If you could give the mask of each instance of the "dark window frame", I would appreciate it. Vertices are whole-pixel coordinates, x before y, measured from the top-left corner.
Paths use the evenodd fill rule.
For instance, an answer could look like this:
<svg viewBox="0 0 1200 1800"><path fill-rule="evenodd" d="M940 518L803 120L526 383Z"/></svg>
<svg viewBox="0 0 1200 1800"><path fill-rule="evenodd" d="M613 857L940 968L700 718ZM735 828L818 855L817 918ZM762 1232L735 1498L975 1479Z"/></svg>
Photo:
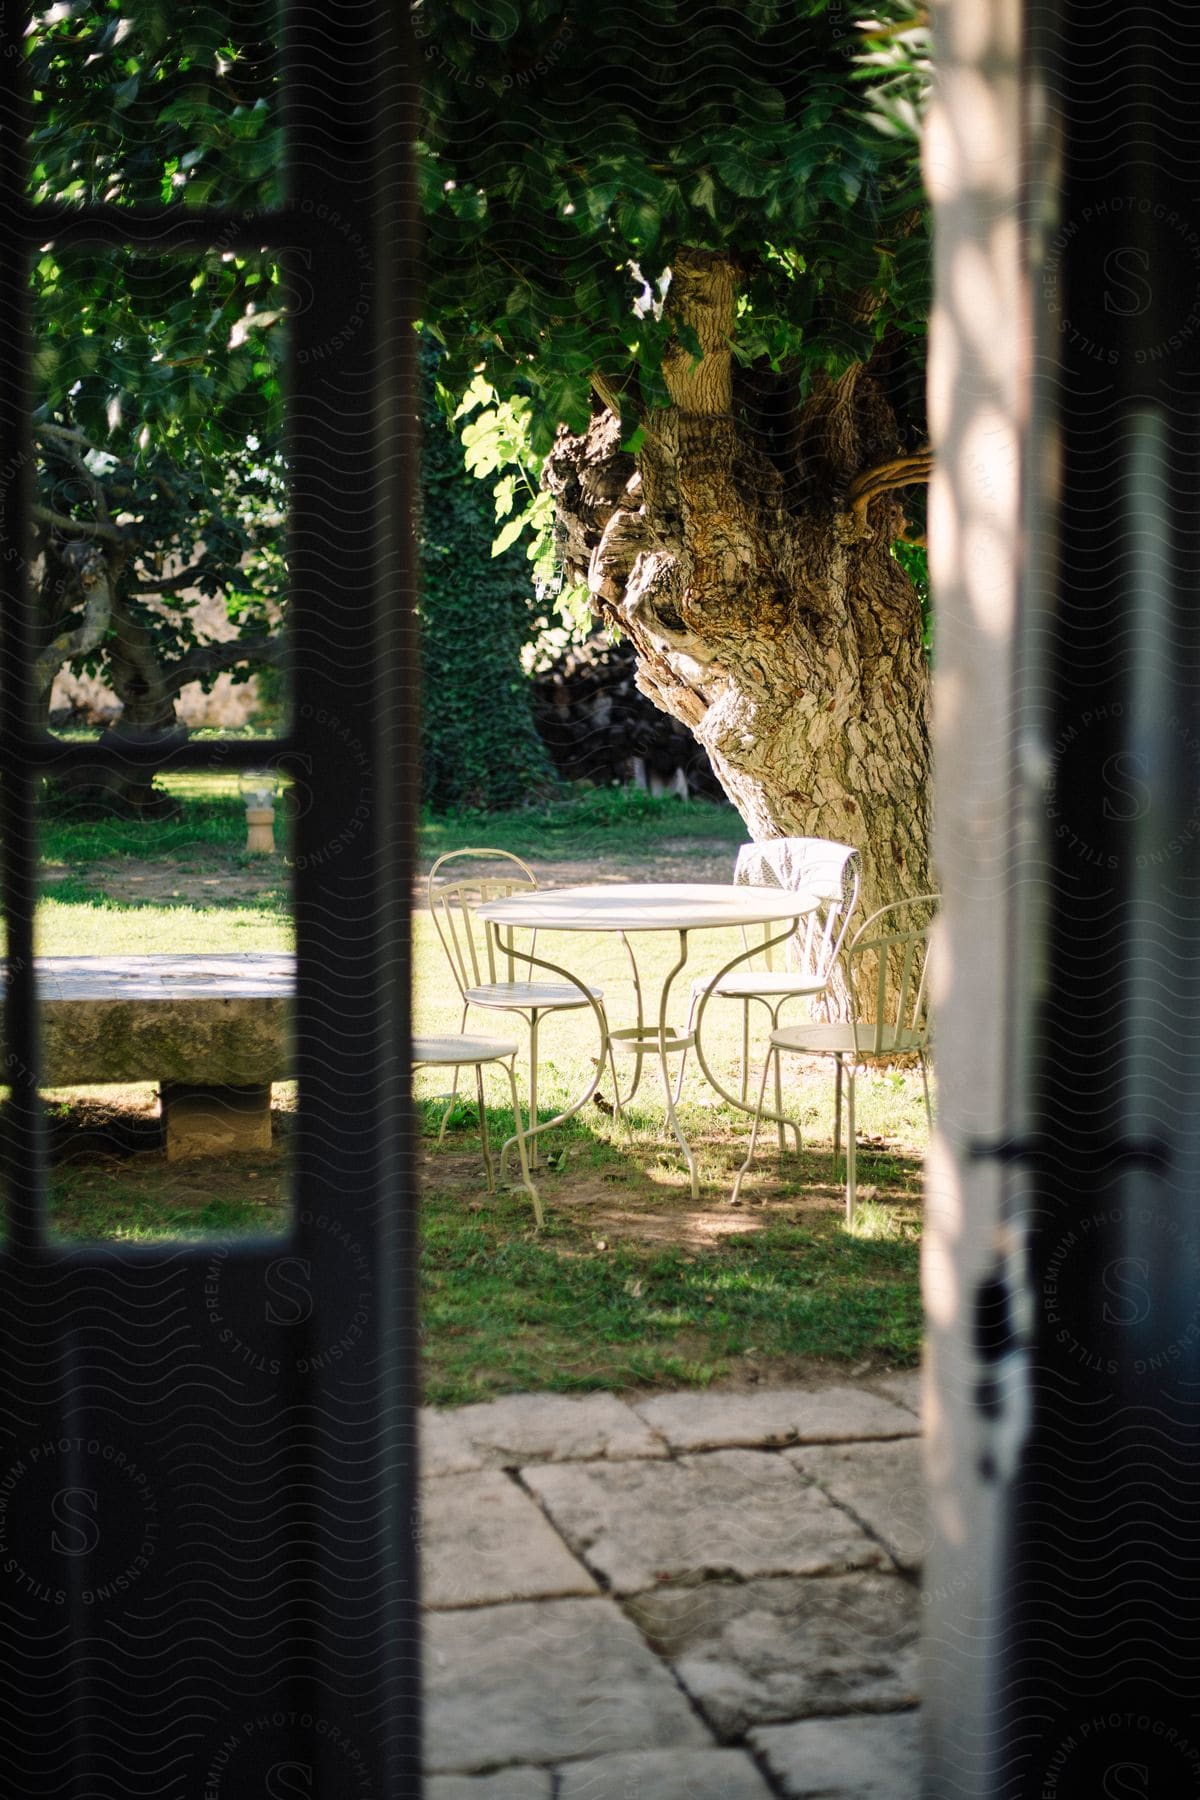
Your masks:
<svg viewBox="0 0 1200 1800"><path fill-rule="evenodd" d="M62 1609L82 1654L36 1623L8 1649L9 1775L15 1790L117 1795L148 1733L162 1752L194 1755L180 1793L206 1792L204 1770L223 1729L237 1737L239 1709L294 1721L239 1748L234 1791L260 1791L281 1743L310 1769L313 1791L413 1796L420 1794L415 1502L415 1191L409 1099L409 919L416 807L415 586L410 538L415 427L410 91L400 9L351 10L334 21L320 4L287 7L285 69L289 200L268 216L34 207L24 202L26 122L19 55L0 56L1 330L4 344L25 346L0 379L0 470L6 471L5 553L0 555L4 900L7 921L6 1070L13 1096L7 1175L8 1228L0 1259L4 1381L13 1447L90 1434L141 1447L162 1476L163 1532L137 1596L141 1611L206 1605L190 1563L228 1551L241 1609L224 1652L236 1702L211 1669L212 1647L178 1632L153 1668L135 1661L116 1700L99 1650L110 1616L88 1600L89 1562L69 1567ZM63 1245L48 1238L38 1093L37 986L33 959L38 788L44 773L107 761L112 750L52 739L32 716L24 532L30 501L27 274L32 250L52 237L56 244L139 244L163 252L267 244L302 266L311 302L291 322L290 728L279 739L122 747L121 756L155 768L276 766L305 774L310 803L295 822L296 1064L301 1093L288 1241L232 1239L221 1245L231 1329L251 1337L267 1371L238 1367L206 1337L205 1280L215 1245ZM197 1534L177 1451L181 1430L194 1456L220 1459L273 1441L272 1424L290 1447L285 1490ZM263 1282L282 1250L311 1270L310 1357L296 1357L294 1327L264 1321ZM359 1245L371 1269L363 1323L337 1357L321 1349L355 1302L350 1260L330 1254L331 1219ZM187 1357L176 1413L160 1417L122 1366L132 1361L151 1385L183 1333ZM289 1510L288 1557L243 1574L282 1499ZM166 1283L178 1294L159 1339L129 1323L130 1296L149 1305ZM56 1747L38 1753L27 1729L39 1700L73 1723ZM33 1469L24 1500L32 1518L80 1473ZM196 1741L155 1707L182 1686L206 1721ZM123 1361L86 1325L98 1306L126 1336ZM369 277L344 254L348 231L368 247ZM304 1727L307 1717L332 1719L341 1737ZM8 51L24 30L9 8ZM37 1662L36 1694L21 1678Z"/></svg>

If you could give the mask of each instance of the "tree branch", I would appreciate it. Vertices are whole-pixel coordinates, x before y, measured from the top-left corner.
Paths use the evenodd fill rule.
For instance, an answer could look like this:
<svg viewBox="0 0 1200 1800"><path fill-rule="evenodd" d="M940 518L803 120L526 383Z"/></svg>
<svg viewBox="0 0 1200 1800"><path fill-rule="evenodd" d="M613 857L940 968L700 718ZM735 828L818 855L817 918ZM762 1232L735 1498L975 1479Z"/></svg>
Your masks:
<svg viewBox="0 0 1200 1800"><path fill-rule="evenodd" d="M618 419L621 415L620 394L599 370L593 370L591 377L591 384L595 392L604 404Z"/></svg>
<svg viewBox="0 0 1200 1800"><path fill-rule="evenodd" d="M933 457L931 451L922 451L891 459L859 474L850 484L847 494L849 508L859 520L865 521L867 509L871 501L884 493L927 481L932 473Z"/></svg>
<svg viewBox="0 0 1200 1800"><path fill-rule="evenodd" d="M696 360L678 339L672 341L663 359L662 374L673 404L682 414L728 415L732 408L732 355L729 346L733 334L736 290L733 261L719 254L683 246L676 252L672 266L672 281L664 304L667 318L691 329L702 353Z"/></svg>
<svg viewBox="0 0 1200 1800"><path fill-rule="evenodd" d="M39 504L34 504L31 509L33 517L40 522L62 531L98 538L116 544L126 544L125 534L115 526L99 521L75 519Z"/></svg>
<svg viewBox="0 0 1200 1800"><path fill-rule="evenodd" d="M78 580L84 596L83 618L73 631L60 633L42 648L35 662L36 691L40 694L48 694L56 675L65 663L94 649L103 639L108 629L112 613L112 575L103 553L96 546L89 549L77 544L76 549L81 552Z"/></svg>
<svg viewBox="0 0 1200 1800"><path fill-rule="evenodd" d="M32 429L32 435L37 438L55 437L72 444L85 451L99 451L99 447L95 445L80 432L74 429L47 421L35 424Z"/></svg>
<svg viewBox="0 0 1200 1800"><path fill-rule="evenodd" d="M163 676L167 691L175 695L190 681L220 673L244 663L275 664L283 660L284 640L281 634L271 637L223 640L218 643L196 646L176 662L166 667Z"/></svg>
<svg viewBox="0 0 1200 1800"><path fill-rule="evenodd" d="M218 572L218 566L210 561L198 564L189 569L149 586L141 586L125 590L133 596L140 598L154 598L166 594L181 591L194 584L196 580L206 574Z"/></svg>
<svg viewBox="0 0 1200 1800"><path fill-rule="evenodd" d="M100 521L106 525L111 523L111 515L103 482L86 463L81 452L96 449L93 445L77 431L51 424L44 424L35 428L35 435L42 439L48 437L54 441L55 453L73 468L90 491Z"/></svg>

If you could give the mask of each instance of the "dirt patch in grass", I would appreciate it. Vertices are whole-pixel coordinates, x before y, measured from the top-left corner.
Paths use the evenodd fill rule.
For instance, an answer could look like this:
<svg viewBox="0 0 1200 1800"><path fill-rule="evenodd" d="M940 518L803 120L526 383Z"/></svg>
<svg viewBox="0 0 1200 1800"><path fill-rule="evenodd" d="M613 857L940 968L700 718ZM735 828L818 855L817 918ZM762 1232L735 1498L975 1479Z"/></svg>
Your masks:
<svg viewBox="0 0 1200 1800"><path fill-rule="evenodd" d="M787 1387L813 1391L846 1381L865 1383L896 1372L898 1365L885 1358L867 1358L851 1366L809 1356L742 1355L725 1357L718 1371L704 1383L705 1389L749 1393L758 1387ZM677 1352L683 1360L702 1364L707 1356L711 1357L711 1345L704 1334L683 1332L677 1339Z"/></svg>
<svg viewBox="0 0 1200 1800"><path fill-rule="evenodd" d="M618 1242L701 1253L732 1237L766 1233L777 1225L812 1226L843 1217L844 1187L840 1169L835 1178L830 1154L816 1152L786 1159L782 1176L777 1161L758 1171L756 1188L745 1187L739 1205L731 1205L732 1170L726 1182L702 1181L700 1198L692 1200L685 1170L663 1167L652 1186L640 1172L616 1164L596 1170L568 1167L562 1172L541 1168L535 1177L545 1208L582 1235L579 1247L563 1254L585 1255ZM876 1178L871 1153L859 1150L858 1210L906 1211L919 1207L922 1166L916 1154L903 1154L893 1144L880 1159L884 1171ZM497 1201L485 1191L480 1153L434 1152L427 1148L421 1167L422 1185L459 1198L468 1213L476 1216L493 1212ZM522 1189L510 1188L511 1201L520 1205Z"/></svg>
<svg viewBox="0 0 1200 1800"><path fill-rule="evenodd" d="M729 843L720 839L665 839L652 851L598 851L596 865L582 859L553 859L522 852L522 858L534 872L541 886L550 887L609 884L634 881L727 883L732 879L733 859ZM485 860L468 859L453 865L455 876L479 875L496 865ZM427 898L426 873L416 882L415 903L424 907Z"/></svg>
<svg viewBox="0 0 1200 1800"><path fill-rule="evenodd" d="M188 904L202 906L254 903L287 887L291 868L278 855L252 862L216 855L204 845L195 859L178 857L147 859L124 857L98 858L79 868L60 862L42 865L42 884L52 892L63 883L81 884L98 896L125 905ZM607 857L600 869L582 861L524 856L543 888L627 882L729 882L733 868L728 844L719 840L666 840L656 851ZM481 874L490 866L483 860L454 865L456 875ZM427 902L426 871L414 883L414 906L424 908Z"/></svg>
<svg viewBox="0 0 1200 1800"><path fill-rule="evenodd" d="M552 1203L582 1226L608 1240L622 1239L639 1243L676 1246L686 1250L706 1250L726 1237L764 1230L776 1222L797 1223L802 1216L827 1214L831 1201L815 1196L798 1204L796 1197L762 1197L753 1209L731 1206L727 1197L714 1196L692 1201L686 1193L668 1204L651 1208L632 1199L626 1206L614 1200L612 1183L583 1181L572 1185L569 1201L558 1195Z"/></svg>
<svg viewBox="0 0 1200 1800"><path fill-rule="evenodd" d="M256 901L287 886L291 873L278 857L265 857L253 863L216 856L206 846L197 860L177 858L137 859L126 857L103 858L90 861L81 869L58 863L43 865L42 883L51 889L66 880L81 882L104 898L128 905L181 903L208 906Z"/></svg>

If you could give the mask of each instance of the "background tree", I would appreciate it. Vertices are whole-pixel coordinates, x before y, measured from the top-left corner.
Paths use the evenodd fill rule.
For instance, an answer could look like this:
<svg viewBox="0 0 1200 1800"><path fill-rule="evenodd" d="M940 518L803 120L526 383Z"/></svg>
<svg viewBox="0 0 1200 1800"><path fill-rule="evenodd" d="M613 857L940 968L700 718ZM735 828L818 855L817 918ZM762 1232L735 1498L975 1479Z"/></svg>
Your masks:
<svg viewBox="0 0 1200 1800"><path fill-rule="evenodd" d="M285 597L281 363L285 300L277 264L266 254L159 255L133 250L56 250L51 230L32 275L36 397L33 434L38 461L34 582L38 605L37 681L44 699L63 664L103 676L124 705L117 734L175 728L175 696L193 679L207 686L225 669L238 677L279 658ZM34 124L33 198L44 202L264 206L276 200L281 139L273 110L276 81L272 7L260 1L178 9L147 0L93 0L53 9L35 21L28 43ZM216 641L196 629L196 596L220 599L230 634ZM149 804L149 785L133 776L118 782L125 803Z"/></svg>
<svg viewBox="0 0 1200 1800"><path fill-rule="evenodd" d="M503 808L518 805L554 784L549 758L534 726L530 683L522 668L521 651L537 630L529 563L518 547L491 557L492 509L487 492L465 469L462 448L437 406L434 390L437 356L428 344L422 354L424 435L420 487L419 563L422 666L423 790L426 802L435 808Z"/></svg>
<svg viewBox="0 0 1200 1800"><path fill-rule="evenodd" d="M927 886L927 679L920 597L892 548L907 526L900 495L926 475L921 344L928 288L925 214L911 128L923 70L921 35L891 6L876 15L874 86L863 87L863 43L839 5L822 0L756 0L698 11L685 0L621 0L588 10L549 0L498 9L482 0L417 0L414 14L425 57L426 122L422 156L429 267L424 314L447 348L443 382L455 399L476 382L474 404L524 397L531 449L543 454L563 570L637 646L642 690L693 730L754 836L818 833L862 846L869 904Z"/></svg>

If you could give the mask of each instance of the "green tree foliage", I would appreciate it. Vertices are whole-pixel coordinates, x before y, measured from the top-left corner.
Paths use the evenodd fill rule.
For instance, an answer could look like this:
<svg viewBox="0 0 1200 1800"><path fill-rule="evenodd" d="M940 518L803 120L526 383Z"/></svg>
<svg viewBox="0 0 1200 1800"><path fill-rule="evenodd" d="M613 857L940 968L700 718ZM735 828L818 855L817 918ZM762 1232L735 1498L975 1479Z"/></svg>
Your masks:
<svg viewBox="0 0 1200 1800"><path fill-rule="evenodd" d="M253 662L277 659L285 596L282 530L287 488L281 451L283 326L287 303L278 265L269 255L219 247L205 254L163 255L134 250L56 250L52 238L32 270L32 309L36 341L34 439L38 462L36 582L40 608L39 676L44 693L62 662L106 676L125 702L128 725L160 729L172 719L174 694L191 678L209 684L223 668L243 677ZM87 0L55 7L35 20L27 44L33 132L31 191L38 202L260 208L276 203L281 144L276 110L275 5L259 0L180 8L159 0ZM194 629L194 595L218 596L235 637L215 645Z"/></svg>
<svg viewBox="0 0 1200 1800"><path fill-rule="evenodd" d="M648 408L665 404L664 357L701 348L668 303L672 263L682 245L716 253L736 267L739 288L734 353L741 367L790 375L802 400L813 378L868 360L885 337L908 347L924 333L929 248L912 129L925 74L923 34L903 0L874 10L873 38L865 38L840 0L756 0L698 11L690 0L619 0L587 10L554 0L495 7L487 0L416 0L414 15L425 59L426 124L420 162L431 260L424 312L449 351L442 380L458 396L480 372L499 394L531 396L530 442L544 453L558 424L585 429L597 376L634 435ZM920 351L893 357L892 381L914 430L921 429Z"/></svg>
<svg viewBox="0 0 1200 1800"><path fill-rule="evenodd" d="M64 0L36 15L26 45L34 116L30 197L38 201L102 203L146 207L177 201L190 208L208 205L251 211L278 202L282 143L276 104L279 78L279 0L205 0L205 4L176 5L175 0Z"/></svg>
<svg viewBox="0 0 1200 1800"><path fill-rule="evenodd" d="M486 490L465 470L462 445L448 428L435 400L436 354L426 345L422 357L424 416L419 544L421 587L424 798L434 809L512 807L545 790L553 779L544 747L534 727L529 682L521 667L521 651L536 625L528 561L518 548L492 555L493 511Z"/></svg>
<svg viewBox="0 0 1200 1800"><path fill-rule="evenodd" d="M915 536L908 494L928 477L923 368L930 257L914 130L928 75L925 29L911 0L882 0L865 25L843 0L754 0L707 8L688 0L616 0L586 8L565 0L412 0L424 65L425 112L420 160L428 265L423 314L446 350L442 379L451 411L467 400L473 444L503 437L517 420L516 461L541 457L564 584L585 582L594 609L635 645L639 688L695 735L753 835L822 835L858 845L867 904L928 888L928 677L917 560L892 546ZM549 508L514 504L511 525L546 537Z"/></svg>

